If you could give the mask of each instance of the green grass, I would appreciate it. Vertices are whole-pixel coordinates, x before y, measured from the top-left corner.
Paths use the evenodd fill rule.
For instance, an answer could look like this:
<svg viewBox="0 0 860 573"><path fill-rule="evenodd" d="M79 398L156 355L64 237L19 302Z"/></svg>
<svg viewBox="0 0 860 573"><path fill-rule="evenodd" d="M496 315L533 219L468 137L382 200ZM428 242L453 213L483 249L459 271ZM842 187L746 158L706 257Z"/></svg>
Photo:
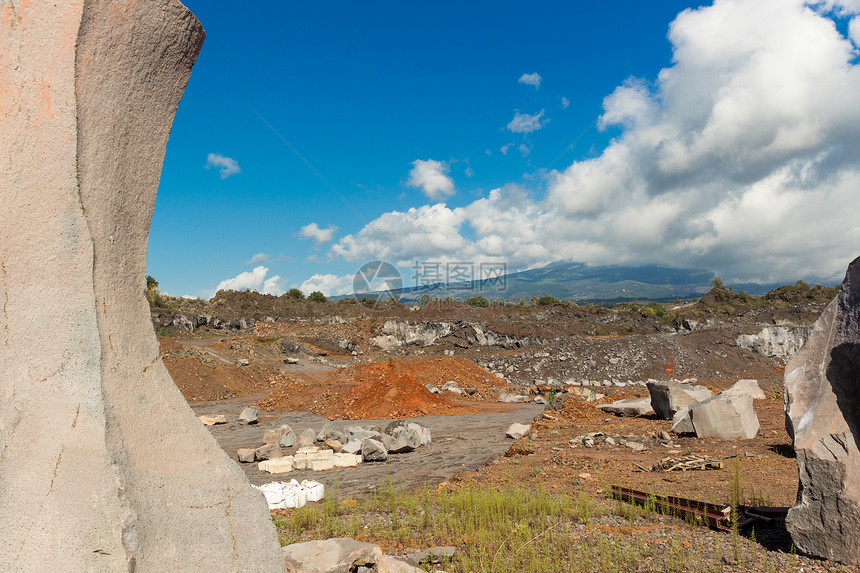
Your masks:
<svg viewBox="0 0 860 573"><path fill-rule="evenodd" d="M528 490L512 487L491 487L469 486L453 490L431 490L427 488L410 492L396 488L390 481L370 498L339 500L336 492L327 492L326 501L283 513L275 522L282 545L319 538L345 537L380 544L385 552L397 552L400 548L419 549L442 545L456 546L458 552L452 562L441 567L450 573L530 572L541 573L598 571L608 573L634 571L704 572L717 570L713 559L704 559L701 548L671 537L660 539L636 533L640 526L652 524L661 511L659 500L655 498L651 507L639 507L621 502L596 503L583 491L573 496L540 489ZM747 556L737 545L740 540L735 539L728 552L736 566L746 567Z"/></svg>

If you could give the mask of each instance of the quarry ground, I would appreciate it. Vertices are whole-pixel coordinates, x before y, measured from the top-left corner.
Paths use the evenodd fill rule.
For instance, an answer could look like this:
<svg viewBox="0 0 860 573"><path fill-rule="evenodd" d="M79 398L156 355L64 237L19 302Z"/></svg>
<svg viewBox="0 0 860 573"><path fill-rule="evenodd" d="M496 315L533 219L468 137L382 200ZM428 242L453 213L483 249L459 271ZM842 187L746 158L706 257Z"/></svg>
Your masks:
<svg viewBox="0 0 860 573"><path fill-rule="evenodd" d="M791 441L785 430L782 391L783 360L738 347L739 334L753 334L768 326L808 329L824 305L819 300L766 307L735 305L666 305L672 321L628 308L609 310L562 307L515 309L406 310L366 316L337 304L288 320L260 320L253 328L230 332L202 327L191 333L179 329L161 330L160 345L172 377L197 414L226 414L229 423L210 427L213 436L234 461L239 448L262 446L264 430L288 423L297 433L308 427L318 431L328 419L339 425L387 424L387 419L408 418L432 429L433 442L413 452L390 456L388 461L323 472L297 471L277 476L258 471L256 464L240 464L254 485L284 479L315 479L342 499L371 495L389 482L402 489L474 486L541 488L573 496L584 492L592 499L605 502L612 484L663 495L674 495L720 504L730 503L733 472L738 472L742 501L750 505L788 507L795 502L798 479ZM671 422L652 415L638 418L620 417L598 411L595 405L623 398L648 395L647 388L626 383L650 379L692 379L718 393L742 378L756 378L768 398L754 402L761 427L755 438L730 442L670 434L670 440L660 439L660 431L670 432ZM442 322L459 326L433 339L378 342L387 320L422 326L421 336ZM683 472L646 471L663 459L693 454L723 461L723 468ZM570 439L595 431L644 445L643 452L621 446L571 447ZM758 532L755 546L766 555L789 553L792 544L779 525L769 532ZM618 383L596 389L607 396L595 402L567 391L566 380ZM678 522L676 533L704 544L720 543L726 535ZM543 396L549 404L503 404L496 401L501 393ZM508 344L482 345L470 332L471 325L508 337ZM824 562L795 557L791 570L843 570ZM261 407L259 424L249 426L237 421L241 409L251 403ZM430 394L424 384L440 385L454 379L464 394ZM531 423L531 432L516 442L504 435L512 422ZM238 359L247 359L248 366L237 366Z"/></svg>

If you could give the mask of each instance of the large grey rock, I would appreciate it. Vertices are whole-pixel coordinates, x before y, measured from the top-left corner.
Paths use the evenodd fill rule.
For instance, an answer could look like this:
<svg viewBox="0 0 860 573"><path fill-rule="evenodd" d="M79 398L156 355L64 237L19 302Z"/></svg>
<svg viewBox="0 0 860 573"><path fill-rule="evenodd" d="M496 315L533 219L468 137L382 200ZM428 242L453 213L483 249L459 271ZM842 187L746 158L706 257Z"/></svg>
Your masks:
<svg viewBox="0 0 860 573"><path fill-rule="evenodd" d="M702 402L694 404L689 407L689 415L697 437L712 437L725 440L749 439L755 437L759 429L759 422L753 407L753 400L748 396L727 396L719 395Z"/></svg>
<svg viewBox="0 0 860 573"><path fill-rule="evenodd" d="M386 461L388 457L388 453L382 442L369 438L362 441L361 453L363 461L367 462L380 461Z"/></svg>
<svg viewBox="0 0 860 573"><path fill-rule="evenodd" d="M860 428L860 257L849 265L840 293L818 319L806 344L788 363L785 374L786 428L793 437L800 478L796 505L789 512L786 525L794 543L803 552L852 565L860 560L860 456L857 445Z"/></svg>
<svg viewBox="0 0 860 573"><path fill-rule="evenodd" d="M259 408L255 406L246 406L242 411L239 416L239 421L240 421L246 424L254 424L258 423Z"/></svg>
<svg viewBox="0 0 860 573"><path fill-rule="evenodd" d="M766 399L766 396L759 386L757 380L751 379L742 379L737 382L730 388L721 393L722 396L740 396L745 395L750 397L753 399Z"/></svg>
<svg viewBox="0 0 860 573"><path fill-rule="evenodd" d="M414 566L407 561L390 555L384 555L384 561L388 568L390 573L426 573L425 570Z"/></svg>
<svg viewBox="0 0 860 573"><path fill-rule="evenodd" d="M287 573L348 573L358 571L363 567L375 573L390 573L387 563L379 546L368 543L360 542L347 538L336 538L325 540L294 544L283 547L282 554Z"/></svg>
<svg viewBox="0 0 860 573"><path fill-rule="evenodd" d="M683 407L674 414L672 420L672 432L676 434L687 434L694 433L695 431L690 415L689 407Z"/></svg>
<svg viewBox="0 0 860 573"><path fill-rule="evenodd" d="M634 398L630 399L621 400L608 404L602 404L595 407L605 412L627 417L633 417L642 416L654 413L650 398Z"/></svg>
<svg viewBox="0 0 860 573"><path fill-rule="evenodd" d="M0 171L0 388L0 571L285 571L277 539L264 498L250 486L241 468L230 460L187 405L160 358L144 293L148 234L165 148L174 115L205 34L197 19L177 0L65 0L61 2L5 0L0 7Z"/></svg>
<svg viewBox="0 0 860 573"><path fill-rule="evenodd" d="M679 382L672 381L668 382L649 382L646 384L650 394L650 400L651 406L656 414L663 419L671 419L680 408L691 405L699 401L692 396L686 391Z"/></svg>

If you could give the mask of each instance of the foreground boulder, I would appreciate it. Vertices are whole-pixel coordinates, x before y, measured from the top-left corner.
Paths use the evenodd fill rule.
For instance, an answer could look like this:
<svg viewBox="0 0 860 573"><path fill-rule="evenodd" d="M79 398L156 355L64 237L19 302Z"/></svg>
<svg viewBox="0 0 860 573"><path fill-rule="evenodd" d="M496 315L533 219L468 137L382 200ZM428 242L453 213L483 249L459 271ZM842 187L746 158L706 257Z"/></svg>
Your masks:
<svg viewBox="0 0 860 573"><path fill-rule="evenodd" d="M364 570L375 573L389 573L389 569L379 546L369 543L360 542L349 538L337 538L325 540L319 540L283 546L282 553L287 573L342 573L355 572Z"/></svg>
<svg viewBox="0 0 860 573"><path fill-rule="evenodd" d="M753 407L753 399L748 396L726 396L720 395L689 406L689 416L696 435L700 437L712 437L724 440L751 439L757 434L760 426L757 416ZM679 426L684 422L679 421Z"/></svg>
<svg viewBox="0 0 860 573"><path fill-rule="evenodd" d="M850 264L840 292L818 319L806 344L788 363L785 374L786 428L793 438L800 478L796 505L788 513L786 525L794 543L803 552L823 558L854 564L860 560L860 456L857 445L860 428L860 257Z"/></svg>
<svg viewBox="0 0 860 573"><path fill-rule="evenodd" d="M239 465L230 460L186 403L161 361L144 294L148 234L165 148L173 118L204 37L202 26L178 0L5 1L0 9L0 153L4 164L0 185L0 363L3 393L0 417L0 571L285 571L283 558L263 495L252 489Z"/></svg>

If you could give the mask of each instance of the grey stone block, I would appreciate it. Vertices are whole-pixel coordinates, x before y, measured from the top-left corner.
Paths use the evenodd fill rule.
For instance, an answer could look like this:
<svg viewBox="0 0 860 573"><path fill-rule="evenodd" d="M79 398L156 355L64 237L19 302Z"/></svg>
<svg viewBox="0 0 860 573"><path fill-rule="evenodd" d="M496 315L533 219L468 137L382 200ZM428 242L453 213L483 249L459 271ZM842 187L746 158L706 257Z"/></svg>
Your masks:
<svg viewBox="0 0 860 573"><path fill-rule="evenodd" d="M717 396L690 406L689 413L697 437L712 437L725 440L749 439L755 437L759 429L759 423L753 405L752 399L747 396Z"/></svg>

